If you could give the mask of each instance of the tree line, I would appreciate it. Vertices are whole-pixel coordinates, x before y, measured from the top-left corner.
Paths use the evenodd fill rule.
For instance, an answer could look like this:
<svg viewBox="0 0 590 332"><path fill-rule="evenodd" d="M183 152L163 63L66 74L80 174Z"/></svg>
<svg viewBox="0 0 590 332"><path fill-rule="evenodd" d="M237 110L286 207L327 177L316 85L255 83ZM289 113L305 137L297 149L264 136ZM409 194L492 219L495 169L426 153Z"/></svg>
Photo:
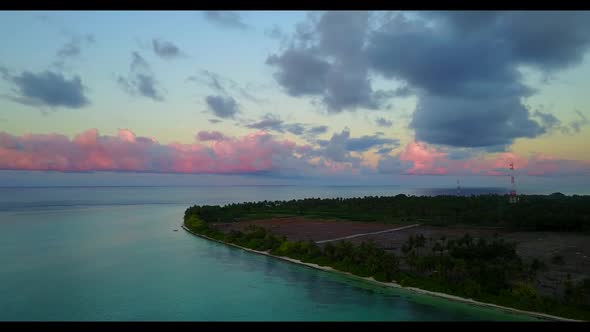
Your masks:
<svg viewBox="0 0 590 332"><path fill-rule="evenodd" d="M335 198L331 199L311 198L286 201L270 201L235 203L222 206L214 205L193 206L186 210L185 214L197 214L206 222L231 222L252 219L260 219L281 216L302 216L371 222L408 223L416 222L433 225L470 224L499 226L522 230L553 231L590 231L590 196L575 195L571 196L556 193L551 195L521 195L518 203L510 204L506 195L448 196L407 196L402 194L395 196L368 196L360 198Z"/></svg>

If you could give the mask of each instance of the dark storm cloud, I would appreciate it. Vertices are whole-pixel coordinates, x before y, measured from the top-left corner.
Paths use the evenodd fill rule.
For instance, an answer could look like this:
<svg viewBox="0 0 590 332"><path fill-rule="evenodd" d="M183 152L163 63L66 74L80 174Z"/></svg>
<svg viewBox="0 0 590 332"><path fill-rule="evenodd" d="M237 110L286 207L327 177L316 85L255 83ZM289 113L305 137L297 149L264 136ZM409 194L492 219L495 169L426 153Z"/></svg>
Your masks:
<svg viewBox="0 0 590 332"><path fill-rule="evenodd" d="M353 154L367 151L374 148L379 148L377 153L384 154L386 149L390 151L399 145L398 139L389 139L383 138L378 135L356 137L351 137L349 129L347 127L339 133L334 133L329 140L317 140L316 142L320 147L313 150L310 154L336 162L347 162L351 163L353 167L359 167L362 160L358 155ZM390 169L392 165L387 164L385 168Z"/></svg>
<svg viewBox="0 0 590 332"><path fill-rule="evenodd" d="M466 33L477 32L490 26L502 13L498 11L464 11L459 10L455 11L426 11L421 14L426 18L439 19L445 21L448 25L448 27L457 31Z"/></svg>
<svg viewBox="0 0 590 332"><path fill-rule="evenodd" d="M403 86L395 89L392 94L396 97L407 97L413 95L414 93L411 88L407 86Z"/></svg>
<svg viewBox="0 0 590 332"><path fill-rule="evenodd" d="M518 82L520 76L516 68L510 65L510 52L495 42L486 40L481 35L476 38L463 38L463 36L445 35L441 31L428 27L425 23L409 21L400 14L379 30L373 32L368 40L367 55L371 65L377 72L388 78L396 78L405 80L412 85L436 95L462 96L475 98L485 96L491 87L505 95L520 95L527 89Z"/></svg>
<svg viewBox="0 0 590 332"><path fill-rule="evenodd" d="M58 59L54 65L63 66L65 61L75 58L80 56L83 50L83 47L94 43L95 39L94 35L89 33L85 34L82 34L72 29L66 21L64 21L57 16L39 15L34 17L44 23L44 29L48 29L58 33L60 36L69 38L67 42L57 49L56 54Z"/></svg>
<svg viewBox="0 0 590 332"><path fill-rule="evenodd" d="M153 51L159 56L166 59L170 59L178 57L182 55L181 50L177 46L170 42L156 39L153 39L152 42Z"/></svg>
<svg viewBox="0 0 590 332"><path fill-rule="evenodd" d="M196 138L200 141L218 141L227 140L228 138L220 132L218 131L199 131Z"/></svg>
<svg viewBox="0 0 590 332"><path fill-rule="evenodd" d="M319 97L330 113L361 107L372 109L380 108L386 94L375 92L371 87L366 59L363 53L363 48L369 20L369 14L365 12L327 12L316 21L305 25L299 25L293 38L291 46L279 54L273 54L267 58L266 63L276 68L275 79L285 90L291 96L306 96Z"/></svg>
<svg viewBox="0 0 590 332"><path fill-rule="evenodd" d="M376 148L383 148L387 146L387 148L392 149L399 146L399 140L395 139L383 138L380 134L370 135L366 135L354 138L350 137L350 132L348 129L344 129L341 133L334 133L330 140L317 140L316 142L319 146L324 147L332 146L332 150L338 151L342 150L348 152L364 152Z"/></svg>
<svg viewBox="0 0 590 332"><path fill-rule="evenodd" d="M301 50L290 49L279 56L275 55L271 55L266 61L267 64L277 66L280 70L275 74L275 78L279 84L285 88L287 93L292 96L315 95L320 94L325 90L327 83L327 78L330 68L330 64L318 57Z"/></svg>
<svg viewBox="0 0 590 332"><path fill-rule="evenodd" d="M539 118L541 122L542 127L546 129L545 130L549 131L553 129L559 128L561 126L561 122L554 115L550 113L542 112L538 110L536 110L532 115Z"/></svg>
<svg viewBox="0 0 590 332"><path fill-rule="evenodd" d="M524 137L533 138L546 132L538 123L530 119L528 110L523 106L517 98L503 98L482 100L478 99L467 99L459 97L446 97L427 95L422 95L409 125L415 130L416 139L430 143L461 147L489 147L496 150L511 144L516 137Z"/></svg>
<svg viewBox="0 0 590 332"><path fill-rule="evenodd" d="M467 147L449 147L439 146L438 151L444 154L448 160L461 160L465 161L471 159L471 160L485 158L486 154L489 153L492 148L488 147L473 148ZM499 152L503 152L501 147L497 147Z"/></svg>
<svg viewBox="0 0 590 332"><path fill-rule="evenodd" d="M572 121L570 124L571 129L576 133L579 133L582 127L588 125L589 122L586 116L579 111L576 111L576 112L580 119Z"/></svg>
<svg viewBox="0 0 590 332"><path fill-rule="evenodd" d="M304 131L300 136L311 144L317 144L317 137L327 132L329 128L327 128L329 127L324 125L314 126L306 125Z"/></svg>
<svg viewBox="0 0 590 332"><path fill-rule="evenodd" d="M542 69L561 69L581 63L590 43L590 11L513 11L511 12L503 12L497 19L498 23L497 34L505 38L515 58L520 62L536 66Z"/></svg>
<svg viewBox="0 0 590 332"><path fill-rule="evenodd" d="M157 90L156 85L156 81L154 77L150 75L144 74L136 74L136 87L140 94L146 97L152 98L153 99L159 101L163 100L161 93Z"/></svg>
<svg viewBox="0 0 590 332"><path fill-rule="evenodd" d="M376 119L376 124L381 127L391 127L393 124L393 122L384 118L381 117Z"/></svg>
<svg viewBox="0 0 590 332"><path fill-rule="evenodd" d="M394 148L381 148L376 151L377 154L388 154L394 150Z"/></svg>
<svg viewBox="0 0 590 332"><path fill-rule="evenodd" d="M348 129L344 129L341 133L334 133L330 139L326 141L318 141L321 147L318 152L323 156L331 160L338 162L350 162L356 165L360 164L360 158L353 156L350 152L346 147L347 142L350 138L350 132Z"/></svg>
<svg viewBox="0 0 590 332"><path fill-rule="evenodd" d="M237 103L233 97L216 96L212 95L205 98L206 103L212 113L221 118L233 118L239 111L239 107Z"/></svg>
<svg viewBox="0 0 590 332"><path fill-rule="evenodd" d="M117 81L122 88L128 93L135 96L137 95L149 98L155 101L164 101L164 91L159 86L159 84L148 63L138 52L132 52L132 60L128 77L119 76Z"/></svg>
<svg viewBox="0 0 590 332"><path fill-rule="evenodd" d="M220 75L208 70L201 70L197 75L189 76L187 80L203 84L207 86L216 93L227 95L228 91L225 87L235 88L238 85L230 79L222 78Z"/></svg>
<svg viewBox="0 0 590 332"><path fill-rule="evenodd" d="M81 54L82 44L85 43L94 43L95 40L93 35L89 34L82 36L76 36L72 37L70 41L63 45L57 52L58 57L62 58L75 57L79 56Z"/></svg>
<svg viewBox="0 0 590 332"><path fill-rule="evenodd" d="M299 123L285 123L278 115L270 114L265 114L261 120L245 125L246 128L279 132L281 133L288 132L294 135L301 136L309 141L313 140L314 137L327 131L327 126L319 126L311 127L307 124Z"/></svg>
<svg viewBox="0 0 590 332"><path fill-rule="evenodd" d="M188 76L187 80L206 85L217 94L228 96L239 94L243 97L252 102L260 104L264 102L264 100L259 98L251 93L247 87L243 87L235 81L228 77L224 77L214 72L207 70L200 70L197 75Z"/></svg>
<svg viewBox="0 0 590 332"><path fill-rule="evenodd" d="M401 161L398 157L392 156L383 156L379 161L377 167L378 172L382 174L402 174L406 171L413 167L413 162L409 161Z"/></svg>
<svg viewBox="0 0 590 332"><path fill-rule="evenodd" d="M295 135L300 135L304 134L305 130L305 126L304 125L299 123L294 123L296 124L286 124L285 126L285 130Z"/></svg>
<svg viewBox="0 0 590 332"><path fill-rule="evenodd" d="M94 36L91 34L81 35L77 35L71 34L70 40L59 48L56 53L56 59L53 63L53 65L57 70L62 71L68 67L67 64L71 61L76 59L80 59L84 47L91 44L95 42Z"/></svg>
<svg viewBox="0 0 590 332"><path fill-rule="evenodd" d="M89 104L88 98L84 95L85 88L80 77L76 76L68 79L63 74L47 71L36 73L25 71L18 75L14 76L10 75L8 71L4 71L2 75L4 79L13 84L16 95L7 96L10 100L31 106L59 107L74 108L80 108Z"/></svg>
<svg viewBox="0 0 590 332"><path fill-rule="evenodd" d="M203 13L203 14L206 19L210 22L219 26L230 28L240 29L244 30L250 27L242 21L242 17L238 13L230 11L207 11Z"/></svg>
<svg viewBox="0 0 590 332"><path fill-rule="evenodd" d="M380 137L380 135L366 135L356 138L349 138L345 144L347 151L355 151L360 152L367 151L375 147L379 147L385 145L392 145L396 147L399 146L399 140Z"/></svg>
<svg viewBox="0 0 590 332"><path fill-rule="evenodd" d="M578 63L590 43L590 25L581 18L590 19L588 14L557 12L517 12L477 13L465 12L453 13L441 12L434 15L424 14L428 18L434 18L435 27L427 25L425 21L409 20L402 14L393 16L391 20L370 35L367 48L368 61L373 69L387 78L402 79L420 91L418 105L410 125L415 131L417 139L436 144L464 147L488 147L501 150L520 137L535 137L546 132L545 128L532 120L528 110L521 102L521 98L532 95L535 91L524 85L518 67L522 64L532 65L543 71L562 68ZM563 35L563 40L558 41L548 37L556 34Z"/></svg>
<svg viewBox="0 0 590 332"><path fill-rule="evenodd" d="M322 147L324 147L328 145L330 141L328 140L317 140L315 143Z"/></svg>
<svg viewBox="0 0 590 332"><path fill-rule="evenodd" d="M582 127L587 125L589 122L585 115L580 112L576 110L575 112L578 118L570 122L569 125L565 125L557 118L553 114L536 110L534 111L533 116L539 119L542 126L547 132L551 132L559 130L562 134L568 134L572 135L580 132Z"/></svg>
<svg viewBox="0 0 590 332"><path fill-rule="evenodd" d="M284 132L283 126L283 122L278 116L270 114L266 114L263 119L257 122L250 124L246 125L246 127L251 129L270 130L281 132Z"/></svg>
<svg viewBox="0 0 590 332"><path fill-rule="evenodd" d="M533 116L521 101L537 92L525 84L519 66L528 66L548 76L559 70L580 64L590 45L590 12L543 11L533 12L520 11L480 12L463 12L418 12L412 17L402 13L387 13L371 27L366 23L370 14L354 12L329 12L298 26L290 46L280 53L269 56L266 62L276 68L275 78L289 95L319 97L332 112L362 107L379 109L386 99L414 95L419 99L410 126L415 132L416 138L429 143L459 147L484 147L488 150L500 151L510 145L517 138L533 138L546 132L552 119L541 117L541 124L533 120ZM395 90L374 91L370 78L371 73L408 84ZM569 128L579 128L577 122Z"/></svg>
<svg viewBox="0 0 590 332"><path fill-rule="evenodd" d="M477 38L488 37L501 41L504 47L509 48L513 61L537 66L543 69L560 69L581 62L585 51L590 43L590 26L589 13L585 11L449 11L426 14L426 18L430 15L439 20L453 32L464 37L472 35Z"/></svg>
<svg viewBox="0 0 590 332"><path fill-rule="evenodd" d="M328 127L324 125L319 125L321 126L315 126L310 128L308 131L309 134L316 135L322 134L327 132L328 128Z"/></svg>

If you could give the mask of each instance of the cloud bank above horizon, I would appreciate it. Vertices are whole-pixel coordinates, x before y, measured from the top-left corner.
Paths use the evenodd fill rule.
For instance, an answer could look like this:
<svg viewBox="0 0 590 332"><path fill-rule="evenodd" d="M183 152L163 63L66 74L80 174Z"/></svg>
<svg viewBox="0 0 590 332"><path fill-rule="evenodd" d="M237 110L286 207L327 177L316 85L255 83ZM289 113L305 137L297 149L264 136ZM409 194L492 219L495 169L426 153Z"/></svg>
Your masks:
<svg viewBox="0 0 590 332"><path fill-rule="evenodd" d="M8 46L0 63L0 170L91 172L102 171L189 174L252 174L314 178L325 176L394 176L399 175L506 176L509 162L515 162L518 174L533 176L590 176L590 95L584 92L590 84L590 12L586 11L436 11L402 12L331 11L321 12L255 12L209 11L197 15L181 12L92 13L54 12L38 15L24 12L0 13L0 34ZM162 24L151 25L156 14Z"/></svg>
<svg viewBox="0 0 590 332"><path fill-rule="evenodd" d="M484 175L495 176L507 175L506 164L512 161L517 165L519 174L539 176L590 175L590 162L560 159L540 154L525 157L509 153L499 153L491 157L482 155L460 160L450 158L449 153L433 148L422 142L410 142L398 154L383 156L375 165L352 153L357 152L360 138L350 137L350 133L346 130L339 134L335 134L325 147L314 148L309 145L300 145L290 140L281 140L262 130L242 137L229 137L217 131L199 131L192 144L173 143L163 144L152 138L137 136L129 129L121 129L116 136L100 135L97 129L89 129L71 138L57 134L30 134L15 136L0 131L0 170L28 170L74 172L111 171L193 174L244 174L263 173L302 176L352 174L362 172L371 172L383 174L422 175Z"/></svg>

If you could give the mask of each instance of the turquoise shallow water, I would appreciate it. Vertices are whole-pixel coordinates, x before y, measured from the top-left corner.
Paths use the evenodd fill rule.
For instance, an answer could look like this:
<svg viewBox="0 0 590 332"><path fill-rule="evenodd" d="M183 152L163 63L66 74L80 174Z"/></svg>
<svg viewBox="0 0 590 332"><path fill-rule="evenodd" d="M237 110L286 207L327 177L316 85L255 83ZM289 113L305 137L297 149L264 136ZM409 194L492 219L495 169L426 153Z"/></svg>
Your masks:
<svg viewBox="0 0 590 332"><path fill-rule="evenodd" d="M289 195L285 188L198 189L150 188L65 188L57 189L32 189L0 189L0 320L60 320L143 320L234 321L307 321L466 320L537 320L532 318L411 293L407 291L382 288L336 275L246 252L192 236L179 228L187 202L211 204L229 200L234 201L265 199ZM354 195L353 189L340 189L339 196Z"/></svg>

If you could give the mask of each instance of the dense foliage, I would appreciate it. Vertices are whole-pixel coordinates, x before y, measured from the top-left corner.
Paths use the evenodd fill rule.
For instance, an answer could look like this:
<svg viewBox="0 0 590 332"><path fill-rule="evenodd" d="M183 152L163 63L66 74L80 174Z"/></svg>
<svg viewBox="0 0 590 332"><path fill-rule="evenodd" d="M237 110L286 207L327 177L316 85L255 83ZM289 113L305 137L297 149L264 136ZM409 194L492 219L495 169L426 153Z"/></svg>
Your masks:
<svg viewBox="0 0 590 332"><path fill-rule="evenodd" d="M530 264L525 264L515 251L515 244L496 238L489 242L481 238L476 240L467 234L458 240L438 239L426 249L426 239L421 235L410 237L402 247L404 267L396 276L400 284L471 298L482 301L527 310L550 313L560 316L589 320L590 316L590 279L586 279L574 285L571 281L566 282L566 295L559 299L538 295L533 285L534 276L544 267L544 263L534 259Z"/></svg>
<svg viewBox="0 0 590 332"><path fill-rule="evenodd" d="M434 225L467 224L495 225L530 230L563 231L590 231L590 196L566 196L558 193L550 195L522 195L518 204L509 204L506 195L483 195L466 197L458 196L407 196L402 194L390 197L381 197L371 196L360 198L346 198L324 199L314 198L286 201L249 202L222 206L194 206L188 209L185 215L196 214L206 222L225 222L279 216L303 216L321 218L331 218L370 222L375 221L394 223L410 223L417 222Z"/></svg>

